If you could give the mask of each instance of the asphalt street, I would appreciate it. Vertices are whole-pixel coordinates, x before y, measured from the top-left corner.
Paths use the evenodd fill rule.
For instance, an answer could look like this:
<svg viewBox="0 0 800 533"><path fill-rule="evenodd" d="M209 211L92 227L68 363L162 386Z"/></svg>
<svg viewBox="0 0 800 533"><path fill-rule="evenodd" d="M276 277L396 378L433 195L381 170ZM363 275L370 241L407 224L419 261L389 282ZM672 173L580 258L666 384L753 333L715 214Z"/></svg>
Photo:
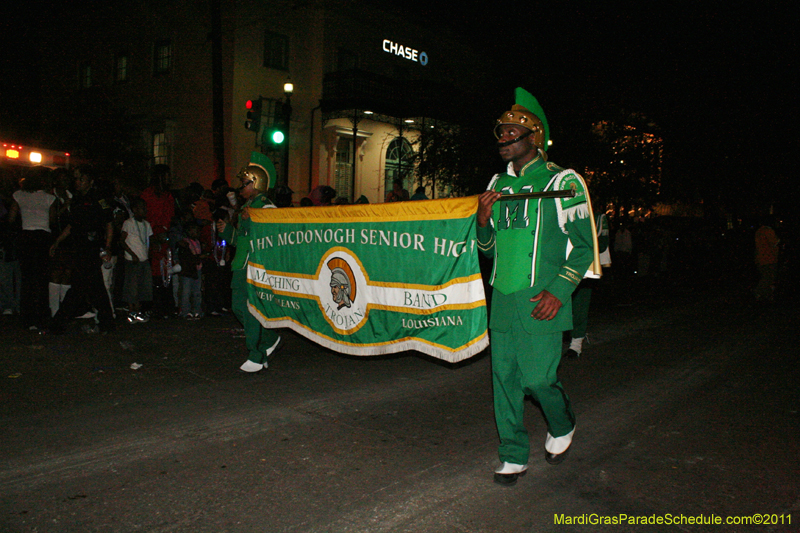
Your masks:
<svg viewBox="0 0 800 533"><path fill-rule="evenodd" d="M527 475L511 488L492 483L492 472L498 463L491 391L491 350L454 366L412 352L374 359L343 356L321 348L290 332L284 332L285 346L264 372L249 376L235 371L245 357L242 333L232 316L191 321L169 319L134 325L122 324L111 335L81 333L78 323L64 336L40 336L20 329L14 317L2 317L0 349L0 532L305 532L478 533L560 531L796 531L800 523L798 389L797 308L790 297L771 307L755 307L743 289L708 288L702 291L613 289L609 284L596 293L590 317L590 343L578 360L563 360L559 373L579 419L569 459L555 467L544 462L545 428L536 405L529 403L526 413L534 450ZM691 524L716 517L721 525ZM663 524L633 524L630 517Z"/></svg>

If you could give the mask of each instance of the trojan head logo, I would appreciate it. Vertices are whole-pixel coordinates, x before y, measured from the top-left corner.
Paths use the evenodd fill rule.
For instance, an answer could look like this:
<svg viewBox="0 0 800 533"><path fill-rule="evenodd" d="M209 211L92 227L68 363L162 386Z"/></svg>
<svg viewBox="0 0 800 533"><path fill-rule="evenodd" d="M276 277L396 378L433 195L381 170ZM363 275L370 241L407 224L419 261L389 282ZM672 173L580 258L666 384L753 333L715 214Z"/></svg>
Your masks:
<svg viewBox="0 0 800 533"><path fill-rule="evenodd" d="M327 265L331 273L330 286L332 299L337 306L337 310L341 310L344 307L350 308L356 297L357 290L355 277L352 270L345 259L337 257L328 261Z"/></svg>

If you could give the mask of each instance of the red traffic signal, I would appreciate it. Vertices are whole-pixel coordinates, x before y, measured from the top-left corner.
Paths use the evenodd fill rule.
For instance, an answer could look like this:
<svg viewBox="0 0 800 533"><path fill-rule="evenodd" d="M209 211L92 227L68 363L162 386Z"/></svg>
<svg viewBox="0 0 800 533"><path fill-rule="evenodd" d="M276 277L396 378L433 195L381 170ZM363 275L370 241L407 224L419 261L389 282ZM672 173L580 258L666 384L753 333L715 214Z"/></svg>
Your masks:
<svg viewBox="0 0 800 533"><path fill-rule="evenodd" d="M247 100L245 104L246 114L245 128L250 131L258 132L260 130L262 110L262 101L260 97L259 99Z"/></svg>

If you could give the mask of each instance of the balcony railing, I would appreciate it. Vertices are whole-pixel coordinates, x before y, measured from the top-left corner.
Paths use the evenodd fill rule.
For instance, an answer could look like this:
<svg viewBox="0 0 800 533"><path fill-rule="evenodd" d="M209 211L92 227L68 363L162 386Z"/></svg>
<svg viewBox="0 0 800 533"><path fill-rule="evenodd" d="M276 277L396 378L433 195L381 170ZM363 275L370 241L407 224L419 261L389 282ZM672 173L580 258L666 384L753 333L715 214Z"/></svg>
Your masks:
<svg viewBox="0 0 800 533"><path fill-rule="evenodd" d="M429 81L393 79L362 70L349 70L329 73L324 76L322 107L323 112L331 112L351 109L368 110L386 115L398 117L413 117L426 116L434 118L447 118L454 109L454 89L444 84Z"/></svg>

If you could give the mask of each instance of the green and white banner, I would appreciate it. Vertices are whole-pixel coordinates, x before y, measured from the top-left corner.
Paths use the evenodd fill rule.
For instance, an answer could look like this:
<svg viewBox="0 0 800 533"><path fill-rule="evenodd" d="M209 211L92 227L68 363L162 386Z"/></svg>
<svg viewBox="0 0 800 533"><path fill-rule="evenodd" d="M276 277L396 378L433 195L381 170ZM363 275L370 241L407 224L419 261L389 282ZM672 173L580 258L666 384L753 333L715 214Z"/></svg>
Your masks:
<svg viewBox="0 0 800 533"><path fill-rule="evenodd" d="M328 348L351 355L374 355L414 350L451 362L458 362L479 353L488 345L486 305L475 240L475 217L478 202L475 197L367 205L271 209L251 209L251 252L248 263L249 309L265 328L287 327Z"/></svg>

